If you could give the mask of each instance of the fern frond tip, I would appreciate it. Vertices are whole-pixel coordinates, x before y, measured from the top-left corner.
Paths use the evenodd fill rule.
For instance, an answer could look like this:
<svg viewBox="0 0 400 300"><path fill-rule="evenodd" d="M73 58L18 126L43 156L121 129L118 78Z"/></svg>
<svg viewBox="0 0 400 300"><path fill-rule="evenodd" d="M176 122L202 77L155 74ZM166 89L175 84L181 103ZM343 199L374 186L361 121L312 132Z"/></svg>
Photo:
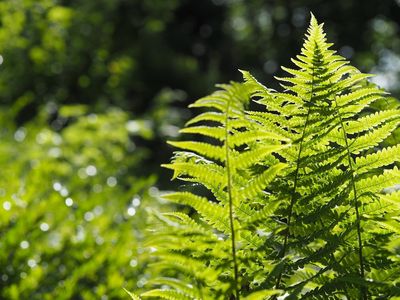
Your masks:
<svg viewBox="0 0 400 300"><path fill-rule="evenodd" d="M125 288L123 288L126 293L132 298L130 299L137 300L141 300L141 298L134 294L135 293L130 292Z"/></svg>

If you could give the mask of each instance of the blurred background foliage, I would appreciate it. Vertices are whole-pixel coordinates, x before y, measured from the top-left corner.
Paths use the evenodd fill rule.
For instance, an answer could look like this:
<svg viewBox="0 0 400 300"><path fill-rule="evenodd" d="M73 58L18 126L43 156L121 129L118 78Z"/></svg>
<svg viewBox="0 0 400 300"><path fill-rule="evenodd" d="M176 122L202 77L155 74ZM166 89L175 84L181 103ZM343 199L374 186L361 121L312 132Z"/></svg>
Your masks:
<svg viewBox="0 0 400 300"><path fill-rule="evenodd" d="M48 125L48 107L40 112L34 120L15 130L3 130L0 136L0 164L2 168L0 179L0 299L103 299L106 294L110 300L127 296L121 288L126 285L125 280L134 281L142 271L138 265L138 240L145 225L141 205L148 205L149 186L154 182L154 178L137 175L142 157L147 154L145 149L139 149L131 142L127 114L119 109L111 108L104 114L87 114L85 106L62 106L57 119L69 123L62 131L57 132ZM1 120L8 119L4 110L1 114Z"/></svg>
<svg viewBox="0 0 400 300"><path fill-rule="evenodd" d="M377 74L373 81L396 96L400 96L400 0L341 0L331 1L309 0L201 0L1 0L0 5L0 140L0 298L9 299L72 299L113 299L124 298L123 285L132 290L144 282L137 258L141 249L138 243L146 225L143 206L157 205L157 190L172 188L168 173L159 169L159 164L169 160L171 150L164 141L176 137L179 127L191 116L185 107L195 99L212 91L215 83L241 79L238 68L249 70L270 87L279 89L272 76L281 75L280 67L298 52L311 10L324 23L330 40L335 43L336 49L362 71Z"/></svg>

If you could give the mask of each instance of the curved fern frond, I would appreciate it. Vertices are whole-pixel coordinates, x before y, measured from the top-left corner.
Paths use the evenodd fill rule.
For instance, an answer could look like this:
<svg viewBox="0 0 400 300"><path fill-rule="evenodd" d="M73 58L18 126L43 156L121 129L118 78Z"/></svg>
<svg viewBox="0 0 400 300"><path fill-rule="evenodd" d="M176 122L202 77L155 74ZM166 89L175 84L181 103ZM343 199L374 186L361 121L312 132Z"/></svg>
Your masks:
<svg viewBox="0 0 400 300"><path fill-rule="evenodd" d="M257 213L250 203L258 199L261 204L265 201L266 189L283 171L286 165L272 156L284 148L290 146L290 139L282 135L272 127L263 129L260 123L248 117L245 108L250 100L250 91L248 85L236 83L228 85L219 85L222 89L195 102L191 107L213 110L204 112L187 123L188 127L182 129L181 133L206 138L202 141L169 142L174 146L183 150L176 152L172 162L163 166L174 171L173 178L201 184L211 192L212 196L208 198L190 191L170 193L162 197L168 201L193 208L209 233L205 233L195 226L182 225L182 217L177 215L177 220L161 217L171 232L175 232L175 237L170 239L171 244L163 250L166 245L163 241L163 229L147 243L157 249L157 257L163 260L156 263L158 268L164 269L172 266L177 256L170 251L179 251L182 260L183 256L194 265L208 265L208 261L200 262L208 256L197 251L219 252L219 259L213 261L212 270L224 269L231 264L231 271L220 274L216 273L220 280L229 282L229 285L220 284L212 288L204 283L204 278L194 271L191 275L203 296L207 294L234 295L235 299L239 300L242 294L239 287L246 278L239 275L239 269L246 268L242 263L245 249L261 247L265 238L256 235L253 228L246 226L246 221ZM190 295L174 284L152 282L156 286L165 285L169 287L166 291L158 289L144 296L172 297L173 291L185 295ZM195 234L197 240L210 241L209 245L196 249L192 247L191 239ZM253 168L264 167L264 172L254 172ZM210 244L211 242L219 244L218 246ZM219 237L213 240L211 236Z"/></svg>
<svg viewBox="0 0 400 300"><path fill-rule="evenodd" d="M211 202L206 198L195 195L189 192L181 192L179 193L175 193L164 195L163 198L172 202L190 206L194 208L202 217L207 223L222 232L229 234L230 230L229 218L227 210L219 204Z"/></svg>
<svg viewBox="0 0 400 300"><path fill-rule="evenodd" d="M400 145L396 145L396 146L384 148L376 152L363 156L356 158L355 165L356 173L360 174L382 167L387 166L400 161Z"/></svg>
<svg viewBox="0 0 400 300"><path fill-rule="evenodd" d="M142 297L154 297L158 299L175 300L191 300L196 299L186 295L183 293L176 290L164 289L155 289L141 294Z"/></svg>
<svg viewBox="0 0 400 300"><path fill-rule="evenodd" d="M130 296L132 300L140 300L139 296L135 295L134 293L130 292L126 289L124 287L124 291Z"/></svg>

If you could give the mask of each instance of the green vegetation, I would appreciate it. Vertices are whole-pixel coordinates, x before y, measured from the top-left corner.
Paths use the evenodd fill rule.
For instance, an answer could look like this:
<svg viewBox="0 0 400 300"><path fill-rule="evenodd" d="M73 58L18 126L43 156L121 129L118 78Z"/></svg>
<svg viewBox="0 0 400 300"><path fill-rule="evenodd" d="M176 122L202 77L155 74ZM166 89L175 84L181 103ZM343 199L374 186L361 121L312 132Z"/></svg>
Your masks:
<svg viewBox="0 0 400 300"><path fill-rule="evenodd" d="M325 299L394 299L399 296L399 252L398 185L398 104L400 71L400 1L371 0L361 4L355 1L173 0L0 0L0 299L125 299L129 298L206 299ZM277 68L296 55L311 10L326 22L327 34L334 43L339 55L351 60L362 72L377 74L369 79L328 49L320 28L315 22L308 43L292 69ZM218 91L193 103L193 99L212 93L215 82L241 81L244 75L244 82L218 85ZM175 147L180 149L167 164Z"/></svg>
<svg viewBox="0 0 400 300"><path fill-rule="evenodd" d="M400 151L394 135L400 121L398 109L378 110L373 106L388 102L386 93L365 80L371 75L361 73L329 47L321 25L313 17L300 55L292 60L296 68L284 68L290 77L278 78L285 92L279 92L266 88L247 72L243 72L245 82L220 85L220 90L195 102L191 107L209 109L188 122L182 133L207 137L204 141L189 140L170 143L181 150L175 153L172 163L163 166L174 171L173 177L187 182L200 184L205 187L165 194L164 198L175 203L191 207L196 213L170 212L154 215L158 220L157 229L147 242L155 251L156 260L152 262L153 273L159 275L148 282L156 288L144 292L140 296L165 299L275 299L279 295L287 299L394 299L400 295L399 225L400 193L391 189L400 181L400 172L396 164L400 158ZM263 111L247 110L250 99L262 105Z"/></svg>
<svg viewBox="0 0 400 300"><path fill-rule="evenodd" d="M144 226L144 217L140 205L149 205L147 190L152 184L153 179L133 175L132 169L137 169L145 153L130 141L127 127L128 119L126 114L118 109L110 109L107 114L86 114L83 106L66 106L59 109L60 115L54 121L69 123L60 133L46 125L48 114L46 109L33 121L15 131L10 128L1 135L0 156L2 171L0 186L1 207L0 212L0 299L100 299L105 294L111 299L124 298L125 294L122 287L128 284L132 286L141 270L138 264L138 239ZM3 111L1 119L8 119Z"/></svg>

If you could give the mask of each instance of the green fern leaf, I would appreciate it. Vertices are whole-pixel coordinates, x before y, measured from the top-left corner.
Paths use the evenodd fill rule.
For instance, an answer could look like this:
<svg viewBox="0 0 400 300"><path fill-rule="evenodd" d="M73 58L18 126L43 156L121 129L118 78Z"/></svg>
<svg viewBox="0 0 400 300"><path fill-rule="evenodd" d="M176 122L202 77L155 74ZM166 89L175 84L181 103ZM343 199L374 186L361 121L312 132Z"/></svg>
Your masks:
<svg viewBox="0 0 400 300"><path fill-rule="evenodd" d="M189 186L191 191L169 193L164 198L174 203L191 207L188 215L182 212L155 214L160 224L147 244L155 249L155 261L150 265L163 277L149 282L155 289L144 295L168 299L262 299L277 299L278 295L292 299L360 299L389 298L397 295L400 273L400 242L400 193L395 191L400 181L400 173L396 165L400 158L400 149L393 136L400 122L398 109L375 110L373 105L384 102L387 94L367 81L372 75L362 73L332 49L332 44L328 43L322 25L312 16L301 53L292 60L294 67L282 69L289 75L277 78L284 90L280 92L268 88L259 82L248 71L241 71L245 82L219 85L220 90L195 102L190 107L209 110L188 121L181 133L190 135L197 139L169 143L182 150L176 152L171 163L163 166L174 171L173 177L189 183L199 184L206 189ZM264 111L246 111L250 99L264 107Z"/></svg>
<svg viewBox="0 0 400 300"><path fill-rule="evenodd" d="M154 297L159 299L174 300L192 300L195 298L192 298L180 292L174 290L166 289L153 289L155 290L148 291L141 294L142 297Z"/></svg>
<svg viewBox="0 0 400 300"><path fill-rule="evenodd" d="M132 300L141 300L140 297L131 292L130 292L126 289L124 287L124 291L130 296Z"/></svg>

